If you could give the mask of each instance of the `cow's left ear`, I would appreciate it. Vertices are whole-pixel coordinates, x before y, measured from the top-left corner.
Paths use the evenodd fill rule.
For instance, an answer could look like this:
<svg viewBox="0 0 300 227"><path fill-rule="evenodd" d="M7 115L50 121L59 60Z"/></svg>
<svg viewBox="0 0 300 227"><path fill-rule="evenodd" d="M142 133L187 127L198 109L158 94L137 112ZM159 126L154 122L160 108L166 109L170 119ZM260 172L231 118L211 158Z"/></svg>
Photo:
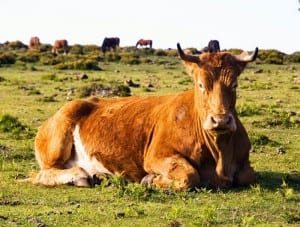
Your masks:
<svg viewBox="0 0 300 227"><path fill-rule="evenodd" d="M188 73L189 74L192 76L194 76L196 74L196 70L198 70L199 69L198 64L200 64L200 58L198 56L192 55L191 56L191 52L188 50L183 51L179 43L177 43L177 45L178 53L181 59L182 59Z"/></svg>
<svg viewBox="0 0 300 227"><path fill-rule="evenodd" d="M185 67L188 74L192 77L195 77L193 76L197 75L197 73L199 70L200 69L198 65L192 62L187 61L183 61L183 63Z"/></svg>

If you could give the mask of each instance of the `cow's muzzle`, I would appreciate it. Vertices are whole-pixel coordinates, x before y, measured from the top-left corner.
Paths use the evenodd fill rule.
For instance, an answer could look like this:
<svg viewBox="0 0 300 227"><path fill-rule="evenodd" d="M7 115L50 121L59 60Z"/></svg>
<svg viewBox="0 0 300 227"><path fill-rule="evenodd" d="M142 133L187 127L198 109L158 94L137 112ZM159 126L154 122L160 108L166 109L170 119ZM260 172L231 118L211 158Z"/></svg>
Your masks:
<svg viewBox="0 0 300 227"><path fill-rule="evenodd" d="M232 114L219 114L217 115L209 114L206 119L204 123L203 128L206 130L210 130L218 132L222 132L224 133L230 131L235 131L236 129L236 123L234 118Z"/></svg>

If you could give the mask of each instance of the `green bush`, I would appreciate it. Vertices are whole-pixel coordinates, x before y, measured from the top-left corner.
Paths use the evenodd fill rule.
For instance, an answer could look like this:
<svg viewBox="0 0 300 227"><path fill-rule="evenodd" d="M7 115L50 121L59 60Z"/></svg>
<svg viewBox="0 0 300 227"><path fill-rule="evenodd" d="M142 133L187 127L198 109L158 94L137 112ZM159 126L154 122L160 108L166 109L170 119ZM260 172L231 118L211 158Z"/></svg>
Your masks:
<svg viewBox="0 0 300 227"><path fill-rule="evenodd" d="M40 63L44 65L56 65L62 62L60 62L60 61L51 54L47 54L49 55L44 55L41 57L40 58Z"/></svg>
<svg viewBox="0 0 300 227"><path fill-rule="evenodd" d="M39 57L40 55L38 53L34 52L27 52L23 54L21 54L18 56L18 60L22 61L23 62L34 63L39 61Z"/></svg>
<svg viewBox="0 0 300 227"><path fill-rule="evenodd" d="M131 91L129 87L124 85L121 85L117 83L112 83L111 85L107 86L106 86L102 84L93 83L90 85L79 88L79 97L82 98L92 96L99 95L103 97L116 96L124 97L129 96L131 95Z"/></svg>
<svg viewBox="0 0 300 227"><path fill-rule="evenodd" d="M41 44L39 47L39 51L42 52L50 52L52 48L53 47L49 44Z"/></svg>
<svg viewBox="0 0 300 227"><path fill-rule="evenodd" d="M156 49L154 53L154 55L159 56L167 56L167 52L161 49Z"/></svg>
<svg viewBox="0 0 300 227"><path fill-rule="evenodd" d="M117 87L117 88L113 90L113 94L117 96L124 97L131 96L131 91L129 87L124 85L120 85L118 86Z"/></svg>
<svg viewBox="0 0 300 227"><path fill-rule="evenodd" d="M109 62L119 62L121 58L121 57L118 53L108 52L110 53L106 53L104 57L105 60Z"/></svg>
<svg viewBox="0 0 300 227"><path fill-rule="evenodd" d="M73 45L70 49L69 52L69 54L83 55L81 54L85 53L83 51L83 46L78 44Z"/></svg>
<svg viewBox="0 0 300 227"><path fill-rule="evenodd" d="M300 52L294 52L294 53L288 56L287 55L287 60L292 63L300 63Z"/></svg>
<svg viewBox="0 0 300 227"><path fill-rule="evenodd" d="M172 57L178 57L178 53L176 49L171 49L166 51L167 55L167 56Z"/></svg>
<svg viewBox="0 0 300 227"><path fill-rule="evenodd" d="M120 62L127 64L140 64L141 62L139 58L139 55L134 54L136 53L132 53L126 52L128 53L121 53L120 55L121 57Z"/></svg>
<svg viewBox="0 0 300 227"><path fill-rule="evenodd" d="M4 53L0 54L0 65L5 65L14 64L16 61L16 55L12 53Z"/></svg>
<svg viewBox="0 0 300 227"><path fill-rule="evenodd" d="M18 49L24 48L28 48L27 45L23 44L22 42L17 40L18 41L13 41L8 43L8 46L13 49L17 50Z"/></svg>
<svg viewBox="0 0 300 227"><path fill-rule="evenodd" d="M258 53L258 58L264 62L264 63L271 64L283 64L286 56L287 55L279 51L275 50L260 50Z"/></svg>
<svg viewBox="0 0 300 227"><path fill-rule="evenodd" d="M100 70L102 69L98 66L98 62L96 60L90 59L80 59L70 62L60 63L56 65L56 68L59 69L67 69L84 70Z"/></svg>
<svg viewBox="0 0 300 227"><path fill-rule="evenodd" d="M83 51L84 54L95 53L99 53L100 49L100 47L96 45L85 45L82 47Z"/></svg>

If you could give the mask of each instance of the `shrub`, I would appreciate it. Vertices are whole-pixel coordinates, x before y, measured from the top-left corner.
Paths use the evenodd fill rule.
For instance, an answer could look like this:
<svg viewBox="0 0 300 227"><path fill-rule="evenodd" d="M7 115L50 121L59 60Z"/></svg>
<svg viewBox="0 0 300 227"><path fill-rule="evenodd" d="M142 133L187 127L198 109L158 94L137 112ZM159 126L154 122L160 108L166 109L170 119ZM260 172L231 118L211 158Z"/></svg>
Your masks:
<svg viewBox="0 0 300 227"><path fill-rule="evenodd" d="M82 46L82 48L84 54L95 53L93 52L99 53L100 49L100 47L96 45L86 45Z"/></svg>
<svg viewBox="0 0 300 227"><path fill-rule="evenodd" d="M120 55L121 57L120 62L127 64L140 64L141 62L138 55L137 55L133 53L121 53Z"/></svg>
<svg viewBox="0 0 300 227"><path fill-rule="evenodd" d="M23 62L34 63L39 61L39 54L34 52L26 52L25 54L19 55L18 60L22 61Z"/></svg>
<svg viewBox="0 0 300 227"><path fill-rule="evenodd" d="M98 66L98 62L96 60L88 59L80 59L71 62L61 63L56 65L56 68L59 69L67 69L84 70L100 70L102 69Z"/></svg>
<svg viewBox="0 0 300 227"><path fill-rule="evenodd" d="M48 54L46 55L42 55L44 56L40 57L40 63L44 65L55 65L61 63L59 60L60 59L55 58L52 54Z"/></svg>
<svg viewBox="0 0 300 227"><path fill-rule="evenodd" d="M103 97L114 96L118 96L123 97L130 96L131 91L130 88L124 85L120 85L116 83L111 84L113 85L108 86L102 85L104 84L98 84L94 83L90 85L80 88L79 93L79 97L82 98L92 96L99 95Z"/></svg>
<svg viewBox="0 0 300 227"><path fill-rule="evenodd" d="M105 60L111 62L116 62L120 61L121 57L119 54L111 52L110 52L106 54L105 55Z"/></svg>
<svg viewBox="0 0 300 227"><path fill-rule="evenodd" d="M0 54L0 65L5 65L14 64L16 61L16 55L12 53L2 53L4 54Z"/></svg>
<svg viewBox="0 0 300 227"><path fill-rule="evenodd" d="M260 50L258 53L258 58L264 62L270 64L283 64L286 56L287 55L281 52L276 50Z"/></svg>
<svg viewBox="0 0 300 227"><path fill-rule="evenodd" d="M22 42L17 40L18 41L9 42L8 45L10 48L15 49L27 48L27 45L23 44Z"/></svg>
<svg viewBox="0 0 300 227"><path fill-rule="evenodd" d="M300 52L294 52L294 53L288 56L287 55L287 59L289 62L296 63L300 63Z"/></svg>
<svg viewBox="0 0 300 227"><path fill-rule="evenodd" d="M167 56L172 57L177 57L178 55L178 53L176 49L171 49L167 51L165 52L167 52Z"/></svg>
<svg viewBox="0 0 300 227"><path fill-rule="evenodd" d="M83 52L83 48L82 45L76 44L74 45L70 48L69 54L74 54L81 55L85 52Z"/></svg>
<svg viewBox="0 0 300 227"><path fill-rule="evenodd" d="M131 91L129 87L124 85L119 85L115 90L114 88L113 94L121 97L126 97L131 95Z"/></svg>
<svg viewBox="0 0 300 227"><path fill-rule="evenodd" d="M41 44L39 47L40 52L47 52L51 51L52 47L50 44Z"/></svg>
<svg viewBox="0 0 300 227"><path fill-rule="evenodd" d="M167 56L167 52L161 49L157 49L156 51L155 49L154 55L159 56Z"/></svg>

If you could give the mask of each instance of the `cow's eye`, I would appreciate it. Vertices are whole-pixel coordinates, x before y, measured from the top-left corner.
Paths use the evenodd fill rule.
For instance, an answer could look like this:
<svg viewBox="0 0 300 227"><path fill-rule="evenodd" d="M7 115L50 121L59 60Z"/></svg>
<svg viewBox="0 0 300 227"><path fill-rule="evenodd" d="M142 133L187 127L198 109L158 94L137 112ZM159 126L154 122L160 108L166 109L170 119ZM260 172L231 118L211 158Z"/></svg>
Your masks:
<svg viewBox="0 0 300 227"><path fill-rule="evenodd" d="M198 80L198 85L200 89L200 91L204 92L205 90L205 88L201 80Z"/></svg>

